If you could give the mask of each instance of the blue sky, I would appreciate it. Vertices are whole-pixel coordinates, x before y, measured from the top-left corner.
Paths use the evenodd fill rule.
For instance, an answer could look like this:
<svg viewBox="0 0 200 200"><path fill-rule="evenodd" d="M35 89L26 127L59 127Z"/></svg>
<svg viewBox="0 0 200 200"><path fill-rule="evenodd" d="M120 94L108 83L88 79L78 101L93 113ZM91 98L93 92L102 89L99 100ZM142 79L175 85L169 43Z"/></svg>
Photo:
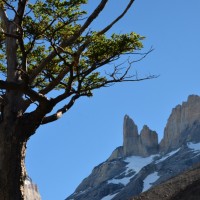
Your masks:
<svg viewBox="0 0 200 200"><path fill-rule="evenodd" d="M172 108L186 100L188 95L193 94L200 95L200 52L199 48L200 42L200 0L187 1L177 0L162 1L158 0L138 0L126 16L112 30L112 32L121 33L129 32L133 31L147 37L144 42L145 47L144 51L148 50L152 45L155 50L146 58L142 61L136 64L134 68L141 77L150 74L161 75L156 79L140 82L119 84L112 87L99 90L95 92L94 97L80 99L72 109L62 118L58 121L48 125L40 127L37 132L29 141L28 145L26 162L28 173L38 185L43 200L62 200L72 193L84 177L89 175L93 167L106 160L113 150L118 146L122 145L122 128L124 115L127 114L132 118L141 130L142 126L146 124L153 130L157 131L160 139L162 137L164 128ZM93 28L98 29L119 13L127 0L111 0L106 10L95 23ZM90 12L99 1L94 1L90 0L87 8Z"/></svg>

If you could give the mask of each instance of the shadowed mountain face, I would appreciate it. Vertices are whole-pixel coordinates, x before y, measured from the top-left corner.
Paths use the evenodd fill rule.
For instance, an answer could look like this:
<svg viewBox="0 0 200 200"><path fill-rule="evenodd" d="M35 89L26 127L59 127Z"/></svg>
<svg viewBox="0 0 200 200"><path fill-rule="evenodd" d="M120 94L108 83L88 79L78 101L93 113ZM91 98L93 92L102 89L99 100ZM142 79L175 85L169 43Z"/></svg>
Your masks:
<svg viewBox="0 0 200 200"><path fill-rule="evenodd" d="M169 180L164 183L157 186L147 191L136 197L130 198L130 200L181 200L199 200L200 198L200 165L194 167L194 169L190 170L187 171L176 177Z"/></svg>
<svg viewBox="0 0 200 200"><path fill-rule="evenodd" d="M173 109L164 131L164 136L159 145L158 140L158 136L156 132L151 130L146 124L139 134L137 126L134 122L127 114L124 118L123 133L123 146L116 148L108 159L93 169L92 173L85 179L82 182L71 196L70 196L65 200L125 200L137 195L148 190L153 186L161 184L183 172L200 162L200 96L192 95L188 97L187 102L184 102Z"/></svg>

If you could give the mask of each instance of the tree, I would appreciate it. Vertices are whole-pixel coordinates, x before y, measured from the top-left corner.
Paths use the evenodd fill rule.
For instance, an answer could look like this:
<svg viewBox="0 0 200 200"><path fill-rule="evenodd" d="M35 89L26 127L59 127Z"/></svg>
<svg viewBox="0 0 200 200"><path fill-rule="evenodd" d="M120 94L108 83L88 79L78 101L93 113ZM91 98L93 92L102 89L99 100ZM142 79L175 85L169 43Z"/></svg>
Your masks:
<svg viewBox="0 0 200 200"><path fill-rule="evenodd" d="M133 4L135 0L129 0L125 8L119 16L109 23L103 29L96 31L92 31L92 23L104 9L109 0L101 0L94 11L89 16L83 8L83 4L87 4L87 0L37 0L33 1L23 0L0 0L0 70L1 74L0 87L1 97L0 102L1 108L0 131L0 198L6 200L15 200L23 199L24 195L24 181L27 175L24 163L27 140L34 134L40 125L46 124L57 120L73 106L77 99L84 96L91 97L93 90L111 85L115 83L127 81L138 81L151 78L151 76L140 79L135 75L131 75L129 72L134 61L126 59L127 62L115 65L114 62L124 55L139 54L144 58L147 54L138 53L143 47L142 43L143 37L133 32L126 34L114 34L108 36L107 32L124 16ZM60 105L63 100L66 104L54 112L54 108ZM58 90L56 96L54 90Z"/></svg>

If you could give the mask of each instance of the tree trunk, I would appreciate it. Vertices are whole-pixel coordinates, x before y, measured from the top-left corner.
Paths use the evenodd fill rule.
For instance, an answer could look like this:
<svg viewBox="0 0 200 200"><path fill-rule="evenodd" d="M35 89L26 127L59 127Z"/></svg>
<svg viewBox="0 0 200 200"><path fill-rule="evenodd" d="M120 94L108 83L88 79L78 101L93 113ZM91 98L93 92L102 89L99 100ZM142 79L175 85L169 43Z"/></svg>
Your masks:
<svg viewBox="0 0 200 200"><path fill-rule="evenodd" d="M26 145L26 141L20 141L19 137L15 137L16 133L12 134L7 133L7 127L2 125L0 127L0 199L3 200L23 200L24 198L24 181L26 177L26 173L24 160L25 160ZM12 127L11 129L10 124L8 130L12 129L17 131L17 134L20 134L20 127Z"/></svg>
<svg viewBox="0 0 200 200"><path fill-rule="evenodd" d="M26 145L28 138L35 133L36 129L38 128L42 121L44 116L52 110L53 106L50 102L48 105L43 103L44 104L39 105L37 109L33 112L28 113L24 113L25 109L23 95L24 97L23 91L17 90L6 90L4 94L1 96L0 115L1 113L0 120L0 200L24 200L24 182L26 178L25 162ZM17 56L17 52L18 46L17 39L13 36L17 34L18 27L15 22L9 21L6 25L6 31L9 35L6 38L6 45L7 67L7 81L14 83L22 83L21 73L20 69L23 67L18 63Z"/></svg>
<svg viewBox="0 0 200 200"><path fill-rule="evenodd" d="M4 104L1 108L0 134L0 200L24 200L24 181L26 177L26 173L24 160L25 160L26 145L27 139L23 135L23 128L22 124L19 124L19 119L23 114L22 106L23 100L23 95L21 91L17 91L7 90L3 97L4 99ZM17 83L21 80L20 73L18 68L17 55L17 43L16 38L11 37L7 36L6 39L7 70L7 81ZM7 25L6 30L10 35L15 35L17 31L17 26L14 22L10 21Z"/></svg>

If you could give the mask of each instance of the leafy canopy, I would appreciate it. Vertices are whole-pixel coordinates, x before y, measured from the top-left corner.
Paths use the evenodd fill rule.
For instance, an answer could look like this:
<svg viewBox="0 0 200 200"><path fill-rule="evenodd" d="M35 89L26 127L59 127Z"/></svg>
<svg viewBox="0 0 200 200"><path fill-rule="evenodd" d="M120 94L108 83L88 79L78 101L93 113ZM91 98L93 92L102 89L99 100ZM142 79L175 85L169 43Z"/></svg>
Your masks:
<svg viewBox="0 0 200 200"><path fill-rule="evenodd" d="M142 43L143 37L133 32L125 34L112 34L108 36L107 32L123 17L133 4L135 0L129 0L125 8L120 15L106 25L103 29L96 31L92 31L92 24L105 7L109 0L101 0L94 11L90 15L83 9L83 5L89 2L86 0L45 0L47 1L39 0L30 1L24 0L0 0L0 7L1 11L0 20L0 70L5 80L9 69L7 64L6 45L6 39L9 38L16 40L17 48L16 52L17 58L17 65L18 75L23 83L30 89L35 91L40 96L37 100L37 96L32 97L30 92L24 92L29 96L30 104L36 102L41 103L41 95L46 99L45 95L50 96L52 91L56 89L61 92L57 97L51 96L54 106L64 100L69 99L67 104L56 112L57 114L66 112L80 96L92 96L92 90L102 87L108 86L112 83L127 81L136 81L141 80L129 74L132 63L127 60L125 68L124 66L111 64L124 55L137 54L143 47ZM6 26L5 15L9 19L9 23L13 23L16 27L15 32L8 33ZM54 120L48 118L45 123L49 122Z"/></svg>

